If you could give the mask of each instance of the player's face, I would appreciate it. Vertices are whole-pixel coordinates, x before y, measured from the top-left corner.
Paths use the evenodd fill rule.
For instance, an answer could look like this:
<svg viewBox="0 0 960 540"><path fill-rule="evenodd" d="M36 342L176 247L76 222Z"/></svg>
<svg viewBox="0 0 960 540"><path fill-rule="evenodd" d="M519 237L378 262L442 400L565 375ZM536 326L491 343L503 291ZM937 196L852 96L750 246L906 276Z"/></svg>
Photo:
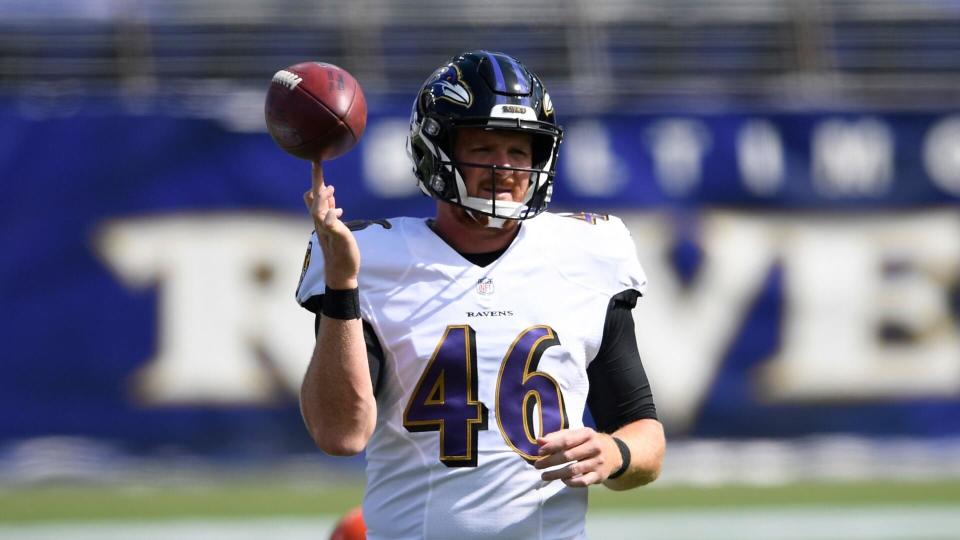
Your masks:
<svg viewBox="0 0 960 540"><path fill-rule="evenodd" d="M465 163L528 168L532 167L532 140L529 134L506 131L486 130L479 128L463 128L458 131L454 149L454 159L461 164ZM468 195L488 199L494 197L498 200L521 202L529 185L530 173L526 172L460 165Z"/></svg>

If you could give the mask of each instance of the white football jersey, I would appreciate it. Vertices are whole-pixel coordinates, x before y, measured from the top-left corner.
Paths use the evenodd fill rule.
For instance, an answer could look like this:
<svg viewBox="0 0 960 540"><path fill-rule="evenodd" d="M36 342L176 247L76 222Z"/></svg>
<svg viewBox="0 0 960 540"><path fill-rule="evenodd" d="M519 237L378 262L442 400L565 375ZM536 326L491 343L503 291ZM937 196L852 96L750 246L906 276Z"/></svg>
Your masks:
<svg viewBox="0 0 960 540"><path fill-rule="evenodd" d="M524 222L515 240L503 255L486 267L473 266L440 238L419 218L390 219L387 227L375 222L355 233L362 257L359 283L362 317L374 327L385 357L377 398L377 426L366 448L367 482L363 511L370 539L545 539L584 538L587 489L566 487L561 481L544 482L531 464L537 454L537 435L581 426L588 392L587 366L598 352L610 297L629 288L642 293L647 282L628 232L619 219L588 215L577 218L547 213ZM315 255L307 262L297 295L300 304L325 291L322 262L315 234L310 247Z"/></svg>

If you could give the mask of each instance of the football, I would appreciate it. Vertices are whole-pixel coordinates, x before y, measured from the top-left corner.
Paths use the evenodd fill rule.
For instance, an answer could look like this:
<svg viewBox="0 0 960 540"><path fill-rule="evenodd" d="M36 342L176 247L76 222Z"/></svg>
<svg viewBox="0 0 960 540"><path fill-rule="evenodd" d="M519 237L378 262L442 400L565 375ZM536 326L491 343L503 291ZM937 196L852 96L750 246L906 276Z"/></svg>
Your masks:
<svg viewBox="0 0 960 540"><path fill-rule="evenodd" d="M265 101L265 118L268 130L274 141L285 151L302 159L323 161L333 159L349 151L360 139L366 126L367 108L363 92L357 81L349 72L335 65L319 62L303 62L288 67L277 72L272 78Z"/></svg>
<svg viewBox="0 0 960 540"><path fill-rule="evenodd" d="M365 540L366 536L366 530L365 523L362 516L362 510L358 507L349 511L337 524L329 539L332 540Z"/></svg>

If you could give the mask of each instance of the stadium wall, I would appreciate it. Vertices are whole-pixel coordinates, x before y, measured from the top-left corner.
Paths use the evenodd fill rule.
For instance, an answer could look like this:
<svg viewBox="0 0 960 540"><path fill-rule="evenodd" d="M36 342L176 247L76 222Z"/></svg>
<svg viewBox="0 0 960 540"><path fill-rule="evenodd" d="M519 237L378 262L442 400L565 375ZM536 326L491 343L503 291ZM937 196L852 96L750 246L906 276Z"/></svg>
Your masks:
<svg viewBox="0 0 960 540"><path fill-rule="evenodd" d="M567 127L553 209L613 212L629 225L652 284L636 313L637 331L662 416L673 438L787 439L828 434L929 438L960 437L960 115L950 110L739 110L695 114L666 110L633 115L560 118ZM174 448L193 453L282 454L310 449L295 398L312 344L312 316L295 305L293 296L311 227L300 198L309 185L309 166L279 151L259 125L258 111L249 107L225 116L207 114L208 107L88 99L63 105L10 99L0 104L0 175L3 185L0 302L5 312L0 338L7 348L0 386L0 445L49 436L76 436L108 441L126 451L152 453ZM325 168L350 219L430 214L433 202L418 193L404 151L407 106L374 101L367 132L358 148Z"/></svg>

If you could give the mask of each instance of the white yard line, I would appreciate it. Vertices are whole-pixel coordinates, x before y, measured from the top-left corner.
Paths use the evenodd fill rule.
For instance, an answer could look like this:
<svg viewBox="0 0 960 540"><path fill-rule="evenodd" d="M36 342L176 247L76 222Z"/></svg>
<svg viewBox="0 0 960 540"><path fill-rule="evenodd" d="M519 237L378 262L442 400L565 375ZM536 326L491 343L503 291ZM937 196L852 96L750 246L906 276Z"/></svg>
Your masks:
<svg viewBox="0 0 960 540"><path fill-rule="evenodd" d="M863 508L824 507L806 508L760 508L721 510L674 510L637 512L632 514L594 513L588 520L588 536L596 540L861 540L960 540L960 507L947 505L937 506L874 506Z"/></svg>
<svg viewBox="0 0 960 540"><path fill-rule="evenodd" d="M839 508L835 507L711 510L675 510L622 512L594 512L588 518L588 533L593 540L953 540L960 538L960 506L943 505L939 506L877 506L865 508ZM323 540L335 522L333 517L307 518L277 518L246 520L186 520L143 522L109 522L30 525L0 525L0 540L214 540L222 538L233 540Z"/></svg>
<svg viewBox="0 0 960 540"><path fill-rule="evenodd" d="M216 540L228 538L234 540L325 540L335 521L333 517L309 518L277 518L242 520L178 520L174 521L70 523L47 525L0 526L0 539L5 540Z"/></svg>

